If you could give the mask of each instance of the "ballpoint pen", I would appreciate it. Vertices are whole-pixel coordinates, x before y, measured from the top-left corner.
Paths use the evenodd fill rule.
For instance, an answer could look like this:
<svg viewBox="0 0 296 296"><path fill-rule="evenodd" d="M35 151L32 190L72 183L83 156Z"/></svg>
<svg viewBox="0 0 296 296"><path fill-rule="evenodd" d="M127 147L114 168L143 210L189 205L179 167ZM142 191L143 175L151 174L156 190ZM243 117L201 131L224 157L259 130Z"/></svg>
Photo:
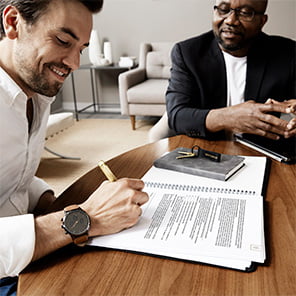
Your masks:
<svg viewBox="0 0 296 296"><path fill-rule="evenodd" d="M100 160L102 161L99 161L98 165L104 174L110 182L113 182L117 180L117 178L113 173L110 168L106 165L104 161Z"/></svg>

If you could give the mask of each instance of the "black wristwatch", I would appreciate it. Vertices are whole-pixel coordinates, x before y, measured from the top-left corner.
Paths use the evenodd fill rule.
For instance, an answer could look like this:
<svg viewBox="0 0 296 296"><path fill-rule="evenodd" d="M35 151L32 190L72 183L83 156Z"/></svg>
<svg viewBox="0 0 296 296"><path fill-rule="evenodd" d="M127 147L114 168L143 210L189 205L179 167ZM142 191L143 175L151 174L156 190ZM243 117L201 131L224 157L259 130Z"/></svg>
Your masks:
<svg viewBox="0 0 296 296"><path fill-rule="evenodd" d="M65 215L62 219L62 223L61 227L64 229L66 234L70 234L74 243L79 246L84 246L88 240L88 231L90 227L90 219L87 213L83 210L77 205L73 205L69 206L64 209Z"/></svg>

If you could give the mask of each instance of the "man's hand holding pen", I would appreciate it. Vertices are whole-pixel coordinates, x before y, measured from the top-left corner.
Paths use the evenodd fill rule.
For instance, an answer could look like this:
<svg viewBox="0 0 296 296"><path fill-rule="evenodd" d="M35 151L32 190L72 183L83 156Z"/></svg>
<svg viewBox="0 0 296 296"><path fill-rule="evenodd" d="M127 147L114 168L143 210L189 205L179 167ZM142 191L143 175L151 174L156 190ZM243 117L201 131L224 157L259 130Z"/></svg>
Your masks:
<svg viewBox="0 0 296 296"><path fill-rule="evenodd" d="M141 206L147 202L149 198L147 193L143 192L144 182L138 179L123 178L112 182L109 181L103 182L100 186L81 206L88 214L91 220L91 226L89 232L89 237L93 236L104 235L118 232L124 229L131 227L137 223L142 213Z"/></svg>

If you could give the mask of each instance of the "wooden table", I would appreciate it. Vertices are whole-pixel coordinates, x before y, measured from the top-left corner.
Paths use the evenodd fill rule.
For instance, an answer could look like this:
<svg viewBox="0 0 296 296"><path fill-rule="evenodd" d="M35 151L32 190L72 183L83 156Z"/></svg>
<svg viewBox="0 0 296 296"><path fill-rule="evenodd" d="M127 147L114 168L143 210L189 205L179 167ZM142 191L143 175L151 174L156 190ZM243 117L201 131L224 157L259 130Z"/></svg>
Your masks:
<svg viewBox="0 0 296 296"><path fill-rule="evenodd" d="M20 276L19 280L18 295L39 296L52 295L134 295L178 295L182 296L193 295L215 296L219 295L246 295L250 296L259 295L296 295L296 229L296 165L285 165L272 160L269 181L266 193L265 204L265 215L267 263L263 266L259 266L255 272L247 273L221 268L124 252L89 247L83 248L68 246L30 265ZM196 144L204 148L222 153L248 155L261 155L256 152L231 141L210 141L190 138L185 136L178 136L134 149L117 157L108 162L117 176L142 177L151 166L154 160L159 157L165 152L180 147L191 147ZM97 188L104 178L101 172L96 167L80 179L64 192L51 210L60 209L69 203L80 202L86 198Z"/></svg>

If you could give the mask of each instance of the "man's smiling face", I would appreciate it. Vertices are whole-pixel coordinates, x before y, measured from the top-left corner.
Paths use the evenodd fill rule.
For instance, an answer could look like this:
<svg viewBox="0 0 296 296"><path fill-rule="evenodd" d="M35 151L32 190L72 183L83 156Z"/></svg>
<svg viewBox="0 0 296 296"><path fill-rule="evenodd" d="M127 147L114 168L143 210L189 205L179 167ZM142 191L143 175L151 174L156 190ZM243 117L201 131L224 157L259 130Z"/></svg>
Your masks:
<svg viewBox="0 0 296 296"><path fill-rule="evenodd" d="M44 15L40 17L34 25L28 25L22 18L19 24L18 38L15 43L13 54L15 74L13 75L15 80L29 96L35 93L51 96L56 95L68 75L80 66L80 55L83 49L87 47L92 27L92 14L85 6L78 2L74 1L67 1L55 0L49 5L48 9Z"/></svg>

